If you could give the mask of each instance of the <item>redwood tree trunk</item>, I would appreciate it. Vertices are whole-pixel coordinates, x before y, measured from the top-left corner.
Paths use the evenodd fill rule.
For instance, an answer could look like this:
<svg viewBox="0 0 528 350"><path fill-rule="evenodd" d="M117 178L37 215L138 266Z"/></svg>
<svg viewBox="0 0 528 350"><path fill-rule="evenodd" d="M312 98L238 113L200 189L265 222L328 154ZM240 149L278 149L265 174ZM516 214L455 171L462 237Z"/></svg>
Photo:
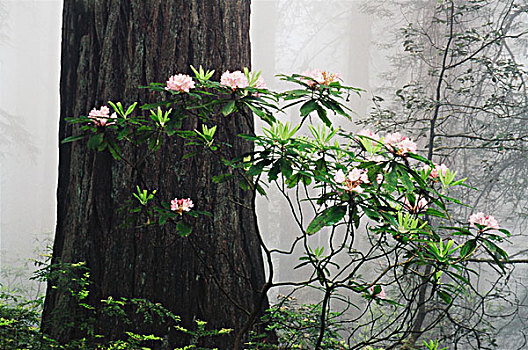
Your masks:
<svg viewBox="0 0 528 350"><path fill-rule="evenodd" d="M226 171L221 162L205 154L184 160L183 140L171 139L156 155L137 169L113 160L109 153L88 151L84 142L61 145L59 157L58 212L56 235L53 250L53 262L86 262L91 274L90 300L97 301L108 296L139 297L160 303L182 318L184 325L190 325L194 318L208 321L208 326L239 329L257 305L260 290L265 283L262 259L254 215L254 199L251 193L242 191L236 182L212 184L212 177ZM149 0L73 0L64 2L60 95L61 101L60 140L78 132L65 122L65 117L86 115L92 108L107 104L107 100L144 103L155 99L148 91L136 89L151 82L164 82L174 73L189 73L189 64L216 70L215 79L225 69L234 70L250 66L249 18L251 2L244 0ZM144 229L120 228L127 213L117 209L130 198L137 184L156 189L165 202L175 197L190 197L195 203L195 209L212 212L212 217L198 219L193 224L193 233L187 238L178 238L169 227ZM52 324L54 315L73 310L70 300L64 292L48 288L43 318L44 331L64 342L80 334L76 326L59 328ZM251 151L251 146L236 137L241 133L252 133L253 122L237 115L219 119L218 140L230 143L232 155ZM101 319L100 330L110 337L120 325L107 326ZM215 346L224 349L231 345L234 336L215 341ZM192 130L198 126L198 121L186 118L182 128ZM129 157L141 157L141 151L125 149ZM173 335L172 344L178 343L177 336Z"/></svg>

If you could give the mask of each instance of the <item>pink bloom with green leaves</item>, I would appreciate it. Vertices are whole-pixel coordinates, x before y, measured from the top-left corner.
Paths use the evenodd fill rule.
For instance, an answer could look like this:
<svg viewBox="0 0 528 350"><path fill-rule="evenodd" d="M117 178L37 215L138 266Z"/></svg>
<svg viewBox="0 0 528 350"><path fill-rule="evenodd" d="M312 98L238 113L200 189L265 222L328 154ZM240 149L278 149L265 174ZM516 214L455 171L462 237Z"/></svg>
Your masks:
<svg viewBox="0 0 528 350"><path fill-rule="evenodd" d="M375 294L375 287L377 286L371 286L369 289L370 292L372 297L374 298L383 299L383 300L386 299L386 294L383 288L383 287L380 286L381 290L379 293Z"/></svg>
<svg viewBox="0 0 528 350"><path fill-rule="evenodd" d="M245 74L240 71L229 72L229 70L222 74L220 82L223 85L231 87L234 90L238 88L245 88L249 86L249 83L247 78Z"/></svg>
<svg viewBox="0 0 528 350"><path fill-rule="evenodd" d="M398 132L394 133L390 133L385 136L384 141L388 149L392 152L396 154L401 156L405 156L409 153L416 153L417 149L417 144L405 136L403 136Z"/></svg>
<svg viewBox="0 0 528 350"><path fill-rule="evenodd" d="M267 89L267 86L265 80L261 77L263 76L259 76L259 78L253 83L251 87L253 87L257 89Z"/></svg>
<svg viewBox="0 0 528 350"><path fill-rule="evenodd" d="M368 129L363 129L356 134L359 136L368 137L368 138L379 141L380 140L380 136L374 132Z"/></svg>
<svg viewBox="0 0 528 350"><path fill-rule="evenodd" d="M188 93L191 89L195 88L195 84L192 78L188 75L180 74L176 74L178 75L171 76L167 82L166 83L166 90L176 91L181 92L186 92Z"/></svg>
<svg viewBox="0 0 528 350"><path fill-rule="evenodd" d="M424 165L423 169L424 169L425 172L429 172L430 169L430 172L429 176L433 179L437 179L441 173L443 177L444 176L446 175L448 168L443 164L432 163L434 164L434 168L432 168L428 165Z"/></svg>
<svg viewBox="0 0 528 350"><path fill-rule="evenodd" d="M339 188L349 192L363 193L364 189L359 185L369 183L368 175L367 170L355 168L346 175L340 168L335 174L334 177L334 181L339 184Z"/></svg>
<svg viewBox="0 0 528 350"><path fill-rule="evenodd" d="M364 129L360 131L357 134L358 137L356 139L360 142L363 137L365 142L366 141L367 141L366 137L367 138L372 140L372 145L375 146L377 145L380 140L381 139L379 135L372 131L368 129Z"/></svg>
<svg viewBox="0 0 528 350"><path fill-rule="evenodd" d="M94 107L90 112L88 116L93 122L95 124L102 127L110 125L115 124L115 121L109 121L117 118L116 113L112 113L112 115L110 115L110 111L108 107L106 106L100 106L102 107L98 110Z"/></svg>
<svg viewBox="0 0 528 350"><path fill-rule="evenodd" d="M180 199L176 198L171 201L171 210L178 212L181 216L184 212L188 212L195 206L190 198L184 199Z"/></svg>
<svg viewBox="0 0 528 350"><path fill-rule="evenodd" d="M313 69L311 70L307 70L302 73L302 75L312 79L302 79L308 86L312 87L317 84L322 85L328 85L339 80L343 80L340 73L332 73L324 71L317 69Z"/></svg>
<svg viewBox="0 0 528 350"><path fill-rule="evenodd" d="M486 215L482 212L472 214L469 218L469 222L471 226L476 228L476 224L478 224L488 228L496 229L500 228L498 223L496 219L492 216L490 215Z"/></svg>

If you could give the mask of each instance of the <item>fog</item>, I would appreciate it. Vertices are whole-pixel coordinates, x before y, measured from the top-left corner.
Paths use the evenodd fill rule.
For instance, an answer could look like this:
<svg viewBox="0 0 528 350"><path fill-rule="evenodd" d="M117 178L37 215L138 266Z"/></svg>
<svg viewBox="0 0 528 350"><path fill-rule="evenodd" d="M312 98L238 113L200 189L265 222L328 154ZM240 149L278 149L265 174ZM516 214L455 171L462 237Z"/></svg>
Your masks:
<svg viewBox="0 0 528 350"><path fill-rule="evenodd" d="M57 180L58 148L57 134L58 130L59 91L61 1L2 1L0 7L1 19L0 54L0 145L0 264L2 271L2 284L12 287L19 286L28 275L24 271L33 266L28 260L36 258L51 241L56 219L56 206L55 195Z"/></svg>

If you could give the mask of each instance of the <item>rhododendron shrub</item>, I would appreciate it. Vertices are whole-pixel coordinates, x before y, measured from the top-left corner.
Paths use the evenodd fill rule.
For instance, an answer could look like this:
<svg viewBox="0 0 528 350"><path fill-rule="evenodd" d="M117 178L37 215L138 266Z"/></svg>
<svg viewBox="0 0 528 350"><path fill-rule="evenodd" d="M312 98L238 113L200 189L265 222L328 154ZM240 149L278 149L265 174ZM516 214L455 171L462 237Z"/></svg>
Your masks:
<svg viewBox="0 0 528 350"><path fill-rule="evenodd" d="M467 261L476 254L489 254L501 267L507 255L497 244L510 234L490 216L479 213L473 214L468 222L458 226L449 219L448 205L458 205L459 201L448 196L450 188L463 185L465 179L456 179L456 172L421 156L418 147L403 130L381 136L368 129L357 133L336 129L333 125L338 118L351 118L351 110L344 104L350 94L361 94L361 89L344 85L339 74L316 70L277 77L291 85L291 89L280 92L268 90L260 74L243 70L216 74L201 67L193 70L194 76L179 74L169 77L166 83L153 83L145 87L160 95L162 101L142 106L138 111L135 104L125 109L120 103L109 103L115 112L115 117L109 117L107 109L93 112L86 117L71 118L71 122L80 124L81 134L70 137L65 142L88 137L88 148L110 152L115 159L128 161L121 150L123 144L146 145L151 155L161 152L164 143L172 137L183 138L187 147L193 147L188 157L198 157L204 151L221 158L226 170L216 174L210 180L219 183L237 176L247 195L275 190L289 202L297 231L290 248L285 250L267 246L261 237L261 245L271 271L275 256L291 254L294 249L303 249L303 255L295 268L309 277L302 281L280 281L271 272L262 293L276 287L315 288L321 291L320 329L310 343L321 349L325 332L325 321L336 299L366 311L374 304L385 308L399 322L385 326L383 335L373 335L369 342L358 342L353 335L378 321L361 314L348 327L348 348L399 343L409 336L421 284L433 286L428 302L448 309L458 295L466 291L471 270ZM132 190L138 185L134 203L129 208L131 215L139 215L144 226L167 225L183 237L192 234L192 220L208 214L204 199L186 198L186 193L158 193L139 184L130 184ZM229 156L229 145L216 140L217 133L222 132L222 123L213 126L212 115L227 119L259 118L267 124L260 135L238 135L255 146L255 150L247 154ZM279 121L284 109L295 109L300 116L290 124ZM182 120L193 117L199 127L193 130L182 130ZM251 324L238 332L237 339L243 339ZM254 313L249 322L255 322L259 315ZM316 246L312 236L320 236Z"/></svg>

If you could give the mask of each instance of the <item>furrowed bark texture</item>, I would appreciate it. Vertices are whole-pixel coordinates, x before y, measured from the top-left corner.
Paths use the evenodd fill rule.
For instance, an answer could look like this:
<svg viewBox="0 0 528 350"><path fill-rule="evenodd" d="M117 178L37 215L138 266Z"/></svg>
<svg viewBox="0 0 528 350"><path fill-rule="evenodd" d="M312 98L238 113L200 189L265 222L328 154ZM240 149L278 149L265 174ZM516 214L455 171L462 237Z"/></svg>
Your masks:
<svg viewBox="0 0 528 350"><path fill-rule="evenodd" d="M258 297L258 291L264 283L262 257L255 230L252 213L254 206L251 194L240 190L237 183L212 184L211 178L227 170L215 157L204 154L183 161L184 149L182 140L173 138L156 154L135 170L123 162L115 162L107 151L97 153L87 150L86 143L76 142L60 146L57 226L53 252L53 262L86 262L94 282L90 292L90 300L96 301L109 296L141 297L160 303L182 318L184 325L191 325L193 318L208 321L208 328L221 327L240 329ZM86 115L92 108L107 104L107 100L128 102L152 102L156 97L136 87L153 82L165 82L171 74L190 72L189 64L216 70L215 79L226 69L233 70L250 66L249 20L250 1L238 0L148 0L72 0L64 2L60 91L61 107L59 139L79 132L65 122L65 117ZM189 238L178 238L171 227L140 229L119 227L127 214L117 209L131 196L137 184L157 190L165 202L175 197L192 198L196 209L212 212L212 218L199 218L192 223L193 231ZM67 294L48 287L42 325L48 334L65 342L80 333L75 327L60 329L52 324L52 316L73 309ZM250 151L252 146L236 137L241 133L252 133L253 121L238 115L215 119L220 125L215 139L233 144L230 153L238 155ZM105 324L101 319L99 331L111 336L122 326ZM213 342L221 349L228 348L233 337L219 338ZM186 119L182 128L192 130L202 124L194 119ZM141 151L123 150L133 158L142 157Z"/></svg>

